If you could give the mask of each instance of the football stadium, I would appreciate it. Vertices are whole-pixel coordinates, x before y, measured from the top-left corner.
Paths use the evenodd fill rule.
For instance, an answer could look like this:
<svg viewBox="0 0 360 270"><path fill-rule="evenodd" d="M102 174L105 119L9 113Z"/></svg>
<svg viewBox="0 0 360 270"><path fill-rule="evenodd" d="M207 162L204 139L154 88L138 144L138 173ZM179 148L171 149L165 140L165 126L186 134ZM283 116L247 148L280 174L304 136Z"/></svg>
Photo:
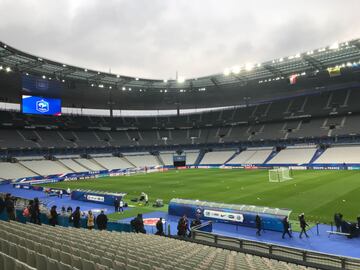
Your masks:
<svg viewBox="0 0 360 270"><path fill-rule="evenodd" d="M254 269L360 269L360 39L355 38L287 55L275 55L257 63L246 63L221 70L211 75L185 78L177 73L174 79L155 79L112 72L54 59L26 50L23 46L0 40L0 269L30 270L34 269L77 270Z"/></svg>

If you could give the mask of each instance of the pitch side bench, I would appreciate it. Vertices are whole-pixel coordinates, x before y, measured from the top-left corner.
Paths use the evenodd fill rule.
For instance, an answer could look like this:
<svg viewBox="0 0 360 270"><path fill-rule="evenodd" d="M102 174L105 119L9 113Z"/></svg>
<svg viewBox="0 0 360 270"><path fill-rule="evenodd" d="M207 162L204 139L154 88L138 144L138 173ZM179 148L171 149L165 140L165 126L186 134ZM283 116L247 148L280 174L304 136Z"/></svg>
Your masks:
<svg viewBox="0 0 360 270"><path fill-rule="evenodd" d="M349 237L350 235L350 233L346 233L334 231L325 231L330 234L327 236L329 237L333 234L337 235L341 235Z"/></svg>

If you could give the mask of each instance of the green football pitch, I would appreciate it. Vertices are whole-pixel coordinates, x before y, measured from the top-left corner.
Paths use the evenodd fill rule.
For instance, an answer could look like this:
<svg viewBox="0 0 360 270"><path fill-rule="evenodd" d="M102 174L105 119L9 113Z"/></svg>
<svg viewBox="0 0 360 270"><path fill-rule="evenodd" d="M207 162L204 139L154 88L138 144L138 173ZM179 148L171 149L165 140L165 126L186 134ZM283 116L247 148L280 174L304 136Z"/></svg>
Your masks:
<svg viewBox="0 0 360 270"><path fill-rule="evenodd" d="M109 177L92 180L84 180L55 183L47 186L75 189L86 189L128 193L124 200L131 204L130 199L138 197L142 191L149 195L150 205L159 197L167 204L171 198L195 199L234 204L245 204L279 208L287 208L292 210L291 219L296 220L298 214L304 212L308 220L313 222L330 223L335 212L341 212L346 220L355 220L360 213L360 171L293 171L293 180L279 183L268 183L268 170L249 170L235 169L231 170L213 169L191 169L187 170L172 170L165 172L142 174L130 176ZM124 215L116 214L112 218L133 216L139 212L146 213L157 209L138 205Z"/></svg>

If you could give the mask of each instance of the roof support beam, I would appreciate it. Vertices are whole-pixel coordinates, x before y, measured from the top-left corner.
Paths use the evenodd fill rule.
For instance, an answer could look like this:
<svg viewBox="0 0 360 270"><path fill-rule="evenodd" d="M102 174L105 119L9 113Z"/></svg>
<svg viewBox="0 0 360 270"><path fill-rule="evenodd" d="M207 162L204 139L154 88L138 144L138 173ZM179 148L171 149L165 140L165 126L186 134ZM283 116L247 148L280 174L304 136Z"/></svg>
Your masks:
<svg viewBox="0 0 360 270"><path fill-rule="evenodd" d="M286 77L284 73L283 73L278 69L270 65L263 65L263 67L275 76L278 77Z"/></svg>
<svg viewBox="0 0 360 270"><path fill-rule="evenodd" d="M318 60L308 55L303 55L302 58L304 60L314 68L318 70L320 70L324 69L324 67L322 63Z"/></svg>

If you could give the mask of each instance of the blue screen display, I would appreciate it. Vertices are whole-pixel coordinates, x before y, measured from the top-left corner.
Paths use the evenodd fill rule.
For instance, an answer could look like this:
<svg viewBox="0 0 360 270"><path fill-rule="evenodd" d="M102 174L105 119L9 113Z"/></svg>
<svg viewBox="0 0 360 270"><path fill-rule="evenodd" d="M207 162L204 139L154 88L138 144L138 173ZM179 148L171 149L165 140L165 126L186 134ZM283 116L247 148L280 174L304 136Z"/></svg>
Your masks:
<svg viewBox="0 0 360 270"><path fill-rule="evenodd" d="M22 98L22 112L26 114L31 114L52 115L57 116L61 115L61 99L47 98L36 96L23 95Z"/></svg>

